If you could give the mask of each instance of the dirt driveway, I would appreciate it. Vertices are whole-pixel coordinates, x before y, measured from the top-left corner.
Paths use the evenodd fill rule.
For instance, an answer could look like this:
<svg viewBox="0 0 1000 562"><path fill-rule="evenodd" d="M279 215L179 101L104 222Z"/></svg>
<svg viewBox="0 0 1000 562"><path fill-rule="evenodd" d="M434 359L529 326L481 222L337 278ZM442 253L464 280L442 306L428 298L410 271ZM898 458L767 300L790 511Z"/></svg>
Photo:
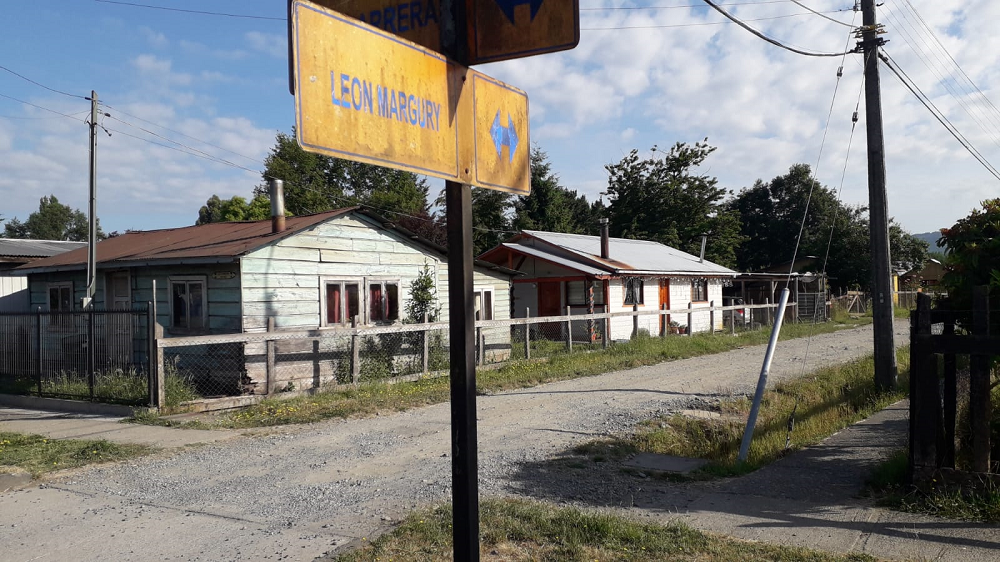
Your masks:
<svg viewBox="0 0 1000 562"><path fill-rule="evenodd" d="M80 471L37 487L0 495L0 537L4 560L308 560L382 530L413 507L448 498L450 487L448 404L442 404L393 415L301 426L182 451L169 456ZM523 471L569 449L577 442L628 430L635 421L685 405L701 396L750 391L755 384L764 350L760 346L479 398L480 479L483 494L516 493L523 483ZM780 343L772 369L772 381L793 377L823 365L842 362L871 352L871 327ZM542 468L532 477L546 479L547 495L564 488L565 498L572 498L575 483L556 473L547 478ZM898 322L896 342L906 343L906 324ZM808 347L808 365L802 362Z"/></svg>

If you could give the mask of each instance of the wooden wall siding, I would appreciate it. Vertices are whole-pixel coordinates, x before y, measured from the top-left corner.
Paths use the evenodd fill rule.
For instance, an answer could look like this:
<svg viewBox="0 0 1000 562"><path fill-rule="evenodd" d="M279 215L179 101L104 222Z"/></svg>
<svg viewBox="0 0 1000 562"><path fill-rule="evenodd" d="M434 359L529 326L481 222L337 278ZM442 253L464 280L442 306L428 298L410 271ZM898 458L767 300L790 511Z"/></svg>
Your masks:
<svg viewBox="0 0 1000 562"><path fill-rule="evenodd" d="M337 218L253 252L243 258L241 268L243 279L243 326L245 331L262 331L266 329L268 316L274 316L277 329L318 327L321 323L321 294L320 279L400 279L401 313L408 299L411 283L427 263L437 280L437 294L443 320L447 318L448 293L446 263L422 246L363 217L347 216ZM476 268L476 285L493 287L497 301L495 319L509 319L509 278L505 275Z"/></svg>
<svg viewBox="0 0 1000 562"><path fill-rule="evenodd" d="M30 299L30 295L27 278L22 276L0 276L0 312L25 312L29 311Z"/></svg>

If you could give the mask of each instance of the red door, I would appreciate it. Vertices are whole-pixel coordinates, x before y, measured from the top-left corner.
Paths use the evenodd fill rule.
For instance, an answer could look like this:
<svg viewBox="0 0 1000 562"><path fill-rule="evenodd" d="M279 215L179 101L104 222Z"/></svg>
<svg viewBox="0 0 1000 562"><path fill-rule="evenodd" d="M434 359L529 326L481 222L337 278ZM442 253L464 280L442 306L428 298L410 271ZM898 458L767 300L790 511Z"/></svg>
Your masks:
<svg viewBox="0 0 1000 562"><path fill-rule="evenodd" d="M538 299L538 316L557 316L561 315L561 282L539 282L537 291ZM542 335L549 339L558 339L562 337L562 328L563 324L558 322L539 324Z"/></svg>
<svg viewBox="0 0 1000 562"><path fill-rule="evenodd" d="M669 287L669 279L661 278L659 281L659 308L662 310L665 306L668 310L670 308ZM670 331L668 327L670 320L669 315L660 315L660 327L661 333L666 333Z"/></svg>

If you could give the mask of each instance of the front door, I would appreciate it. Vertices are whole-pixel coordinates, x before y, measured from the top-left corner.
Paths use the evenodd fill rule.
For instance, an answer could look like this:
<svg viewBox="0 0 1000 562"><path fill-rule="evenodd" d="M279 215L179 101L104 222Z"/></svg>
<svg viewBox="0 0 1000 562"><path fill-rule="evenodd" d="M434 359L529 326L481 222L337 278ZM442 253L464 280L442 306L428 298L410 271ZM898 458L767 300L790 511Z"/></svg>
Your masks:
<svg viewBox="0 0 1000 562"><path fill-rule="evenodd" d="M537 291L538 301L538 316L559 316L561 313L561 282L556 281L554 282L539 282ZM549 339L557 339L561 337L563 323L558 322L540 324L540 329L543 336Z"/></svg>
<svg viewBox="0 0 1000 562"><path fill-rule="evenodd" d="M669 286L669 279L665 278L661 278L659 281L659 307L661 311L664 307L670 309ZM660 332L665 333L669 332L669 325L670 319L669 315L660 315Z"/></svg>

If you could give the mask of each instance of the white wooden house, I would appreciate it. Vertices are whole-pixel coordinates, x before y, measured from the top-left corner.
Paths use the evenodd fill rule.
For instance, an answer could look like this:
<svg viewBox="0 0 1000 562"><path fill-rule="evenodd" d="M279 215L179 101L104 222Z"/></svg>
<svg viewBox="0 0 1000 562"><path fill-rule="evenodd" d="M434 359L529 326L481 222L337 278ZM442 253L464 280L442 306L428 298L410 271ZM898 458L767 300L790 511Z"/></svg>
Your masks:
<svg viewBox="0 0 1000 562"><path fill-rule="evenodd" d="M731 283L737 272L698 257L656 242L615 238L594 236L525 230L479 257L483 260L505 266L522 274L513 280L512 305L515 317L523 317L529 309L531 316L557 316L566 314L567 307L574 314L644 310L693 308L691 332L710 331L710 313L696 310L722 305L722 287ZM686 325L687 314L680 317L645 315L639 317L639 328L654 334L659 332L662 322L674 321ZM631 317L612 318L610 335L612 339L629 339L634 327ZM574 339L583 338L584 322L574 329ZM716 314L716 329L722 329L722 314Z"/></svg>
<svg viewBox="0 0 1000 562"><path fill-rule="evenodd" d="M180 228L128 233L100 242L97 247L98 280L94 303L98 308L145 306L155 300L158 320L167 337L267 331L270 318L277 330L316 329L318 334L350 326L356 316L360 327L403 323L412 281L427 267L435 281L439 320L448 321L447 256L442 248L364 209L353 207L305 216L286 217L284 229L276 231L271 220L206 224ZM28 276L31 304L47 310L78 309L85 292L86 248L32 263L18 271ZM476 262L474 282L481 319L509 319L512 271L485 262ZM243 352L250 356L262 352L248 344Z"/></svg>

